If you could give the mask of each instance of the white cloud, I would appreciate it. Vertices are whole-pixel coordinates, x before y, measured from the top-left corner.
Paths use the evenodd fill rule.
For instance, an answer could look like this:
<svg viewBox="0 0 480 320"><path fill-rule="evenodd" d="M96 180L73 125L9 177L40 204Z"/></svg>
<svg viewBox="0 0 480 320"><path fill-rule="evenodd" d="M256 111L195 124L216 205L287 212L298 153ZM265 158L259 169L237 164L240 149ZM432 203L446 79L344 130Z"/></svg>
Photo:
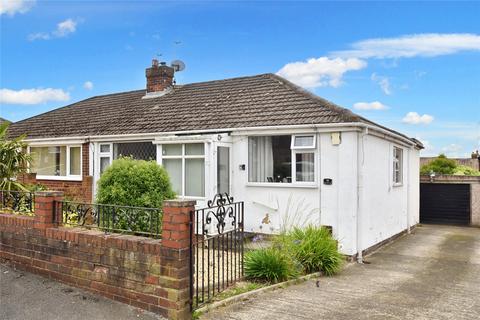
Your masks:
<svg viewBox="0 0 480 320"><path fill-rule="evenodd" d="M453 143L451 144L446 146L441 149L443 154L444 153L446 156L453 157L459 157L460 155L460 151L464 150L462 146L458 144Z"/></svg>
<svg viewBox="0 0 480 320"><path fill-rule="evenodd" d="M344 74L349 71L358 70L365 68L367 64L365 61L355 58L344 59L340 58L331 59L327 57L322 57L318 58L312 58L305 61L301 61L289 63L282 67L277 73L279 75L293 82L302 87L311 88L327 86L337 87L342 84L342 78Z"/></svg>
<svg viewBox="0 0 480 320"><path fill-rule="evenodd" d="M0 15L6 14L10 16L14 16L17 13L25 13L31 9L35 4L36 0L0 0Z"/></svg>
<svg viewBox="0 0 480 320"><path fill-rule="evenodd" d="M389 108L389 107L385 105L378 101L375 101L371 102L358 102L353 105L353 108L359 110L385 110Z"/></svg>
<svg viewBox="0 0 480 320"><path fill-rule="evenodd" d="M88 90L92 90L94 85L93 86L93 82L89 81L86 81L83 85L84 89Z"/></svg>
<svg viewBox="0 0 480 320"><path fill-rule="evenodd" d="M364 40L356 42L351 45L352 50L337 51L332 53L332 56L347 57L354 57L363 59L374 58L400 58L423 57L430 57L453 54L464 51L480 51L480 35L467 33L449 34L430 33L428 34L418 34L408 35L392 38L377 38Z"/></svg>
<svg viewBox="0 0 480 320"><path fill-rule="evenodd" d="M69 93L64 91L61 89L46 88L44 89L39 88L37 89L28 89L14 90L4 88L0 90L0 103L9 104L19 104L30 105L44 103L50 101L68 101L70 98Z"/></svg>
<svg viewBox="0 0 480 320"><path fill-rule="evenodd" d="M371 80L377 83L385 94L388 95L392 94L391 88L390 85L390 81L388 77L380 76L379 76L375 73L374 72L371 76Z"/></svg>
<svg viewBox="0 0 480 320"><path fill-rule="evenodd" d="M37 40L49 40L55 38L62 38L67 36L70 34L75 32L78 22L70 18L68 19L63 21L57 24L57 28L53 31L49 33L44 32L40 32L31 34L28 36L28 40L32 41Z"/></svg>
<svg viewBox="0 0 480 320"><path fill-rule="evenodd" d="M410 124L430 124L434 119L434 117L428 114L420 115L416 112L408 112L404 118L401 120L405 123Z"/></svg>

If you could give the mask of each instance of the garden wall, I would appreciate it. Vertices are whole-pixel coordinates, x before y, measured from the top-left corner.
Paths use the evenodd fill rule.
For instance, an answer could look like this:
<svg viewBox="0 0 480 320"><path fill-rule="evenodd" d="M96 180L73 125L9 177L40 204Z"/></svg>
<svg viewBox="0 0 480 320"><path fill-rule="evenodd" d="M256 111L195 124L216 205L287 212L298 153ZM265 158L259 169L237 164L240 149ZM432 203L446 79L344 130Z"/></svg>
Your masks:
<svg viewBox="0 0 480 320"><path fill-rule="evenodd" d="M194 201L166 201L164 208L163 227L163 240L116 234L106 234L102 232L78 228L56 227L53 223L53 200L61 200L61 194L54 192L40 192L36 194L35 217L30 217L7 214L0 214L0 261L12 263L15 267L85 289L112 299L163 315L172 319L190 319L189 280L189 215L194 206Z"/></svg>

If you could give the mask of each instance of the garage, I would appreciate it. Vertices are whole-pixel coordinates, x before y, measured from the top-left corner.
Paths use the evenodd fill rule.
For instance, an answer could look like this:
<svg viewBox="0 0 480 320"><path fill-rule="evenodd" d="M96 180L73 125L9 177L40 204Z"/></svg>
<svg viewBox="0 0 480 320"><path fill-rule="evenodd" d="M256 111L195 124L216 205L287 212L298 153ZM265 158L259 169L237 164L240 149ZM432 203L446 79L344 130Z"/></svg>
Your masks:
<svg viewBox="0 0 480 320"><path fill-rule="evenodd" d="M471 210L470 199L470 184L453 184L431 183L421 183L420 188L420 223L459 225L470 225Z"/></svg>

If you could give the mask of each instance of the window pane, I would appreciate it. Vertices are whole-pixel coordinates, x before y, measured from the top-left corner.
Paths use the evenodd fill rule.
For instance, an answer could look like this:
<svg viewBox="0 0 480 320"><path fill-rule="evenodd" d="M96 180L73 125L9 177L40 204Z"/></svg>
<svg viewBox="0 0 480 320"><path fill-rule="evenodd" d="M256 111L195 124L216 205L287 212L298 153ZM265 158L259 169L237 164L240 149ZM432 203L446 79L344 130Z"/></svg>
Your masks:
<svg viewBox="0 0 480 320"><path fill-rule="evenodd" d="M162 154L165 155L182 155L182 145L180 144L163 144L162 147Z"/></svg>
<svg viewBox="0 0 480 320"><path fill-rule="evenodd" d="M100 152L105 153L109 153L110 151L110 144L103 144L101 145L100 146Z"/></svg>
<svg viewBox="0 0 480 320"><path fill-rule="evenodd" d="M131 157L137 160L156 160L156 146L150 142L134 142L130 143L115 143L113 147L114 151L114 159L117 159L121 157Z"/></svg>
<svg viewBox="0 0 480 320"><path fill-rule="evenodd" d="M250 182L291 182L291 151L290 147L291 143L291 136L272 136L270 137L249 137L249 163L248 161L249 179Z"/></svg>
<svg viewBox="0 0 480 320"><path fill-rule="evenodd" d="M62 176L66 176L66 146L54 146L52 147L31 147L30 149L33 159L33 161L30 168L31 172L35 172L39 175Z"/></svg>
<svg viewBox="0 0 480 320"><path fill-rule="evenodd" d="M205 194L204 187L205 183L204 166L204 159L185 159L185 196L190 196L203 197Z"/></svg>
<svg viewBox="0 0 480 320"><path fill-rule="evenodd" d="M171 181L174 192L178 194L178 195L182 195L182 160L180 159L163 159L163 165L166 170L167 171Z"/></svg>
<svg viewBox="0 0 480 320"><path fill-rule="evenodd" d="M70 150L70 175L80 175L81 173L81 148L79 147L71 147Z"/></svg>
<svg viewBox="0 0 480 320"><path fill-rule="evenodd" d="M314 147L314 137L312 136L295 136L294 146L297 147Z"/></svg>
<svg viewBox="0 0 480 320"><path fill-rule="evenodd" d="M314 153L296 153L296 181L303 182L314 182Z"/></svg>
<svg viewBox="0 0 480 320"><path fill-rule="evenodd" d="M217 150L217 193L229 193L230 178L229 157L229 147L218 147Z"/></svg>
<svg viewBox="0 0 480 320"><path fill-rule="evenodd" d="M185 154L188 155L204 155L204 144L202 143L196 143L194 144L185 144Z"/></svg>
<svg viewBox="0 0 480 320"><path fill-rule="evenodd" d="M100 160L100 174L102 174L107 168L110 164L110 158L108 157L101 157Z"/></svg>

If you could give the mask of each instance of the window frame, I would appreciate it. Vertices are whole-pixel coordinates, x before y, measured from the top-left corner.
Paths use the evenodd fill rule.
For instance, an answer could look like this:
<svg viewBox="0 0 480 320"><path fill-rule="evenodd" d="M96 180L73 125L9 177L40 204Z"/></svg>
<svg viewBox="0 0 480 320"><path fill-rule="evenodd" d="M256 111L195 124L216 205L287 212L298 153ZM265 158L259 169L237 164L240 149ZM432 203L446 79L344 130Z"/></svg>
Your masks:
<svg viewBox="0 0 480 320"><path fill-rule="evenodd" d="M292 135L291 136L291 150L312 150L316 149L316 135L314 134L294 134ZM308 146L295 146L295 141L297 137L313 137L312 145Z"/></svg>
<svg viewBox="0 0 480 320"><path fill-rule="evenodd" d="M392 153L392 172L391 170L392 176L392 182L394 187L402 186L403 184L403 174L404 170L403 167L404 161L403 150L402 148L397 146L393 146ZM399 181L396 180L397 174L396 165L398 162ZM396 155L399 152L400 157L397 159Z"/></svg>
<svg viewBox="0 0 480 320"><path fill-rule="evenodd" d="M206 152L207 148L206 143L202 142L183 142L171 141L173 142L163 143L158 145L158 151L157 160L163 167L163 159L181 159L182 165L182 187L181 194L177 194L178 197L184 199L194 199L201 200L206 199L206 195L207 191L206 184L207 177L206 170ZM187 159L204 159L204 196L190 196L185 194L186 186L185 180L186 164ZM203 144L204 148L203 151L203 155L186 155L186 144ZM182 150L180 155L163 155L163 145L173 145L176 144L182 146Z"/></svg>
<svg viewBox="0 0 480 320"><path fill-rule="evenodd" d="M51 175L38 175L35 177L39 180L58 180L79 181L83 180L83 144L59 144L45 145L41 145L29 145L27 149L28 154L31 154L31 148L60 147L66 147L66 155L65 160L66 162L65 167L66 171L66 175L61 176ZM70 148L80 147L80 175L74 175L70 174ZM28 166L28 171L31 172L31 165Z"/></svg>
<svg viewBox="0 0 480 320"><path fill-rule="evenodd" d="M100 142L99 144L98 142L98 174L99 178L102 174L101 169L101 159L104 158L109 158L109 165L111 165L113 161L113 143L104 143ZM104 145L108 145L109 147L109 151L107 152L101 152L101 146Z"/></svg>
<svg viewBox="0 0 480 320"><path fill-rule="evenodd" d="M247 171L246 169L247 177L247 186L276 187L289 187L318 188L318 169L319 165L318 154L318 149L316 145L316 134L270 134L266 135L252 135L248 136L248 139L252 137L265 136L291 136L290 150L291 152L291 174L292 182L252 182L248 180L250 167L250 163L247 164ZM297 167L296 155L305 153L309 153L313 154L314 160L314 173L313 171L314 181L297 181L296 172L297 174L296 165ZM313 146L306 146L296 147L292 148L294 144L294 140L296 136L313 136ZM251 152L250 151L247 143L247 152Z"/></svg>

